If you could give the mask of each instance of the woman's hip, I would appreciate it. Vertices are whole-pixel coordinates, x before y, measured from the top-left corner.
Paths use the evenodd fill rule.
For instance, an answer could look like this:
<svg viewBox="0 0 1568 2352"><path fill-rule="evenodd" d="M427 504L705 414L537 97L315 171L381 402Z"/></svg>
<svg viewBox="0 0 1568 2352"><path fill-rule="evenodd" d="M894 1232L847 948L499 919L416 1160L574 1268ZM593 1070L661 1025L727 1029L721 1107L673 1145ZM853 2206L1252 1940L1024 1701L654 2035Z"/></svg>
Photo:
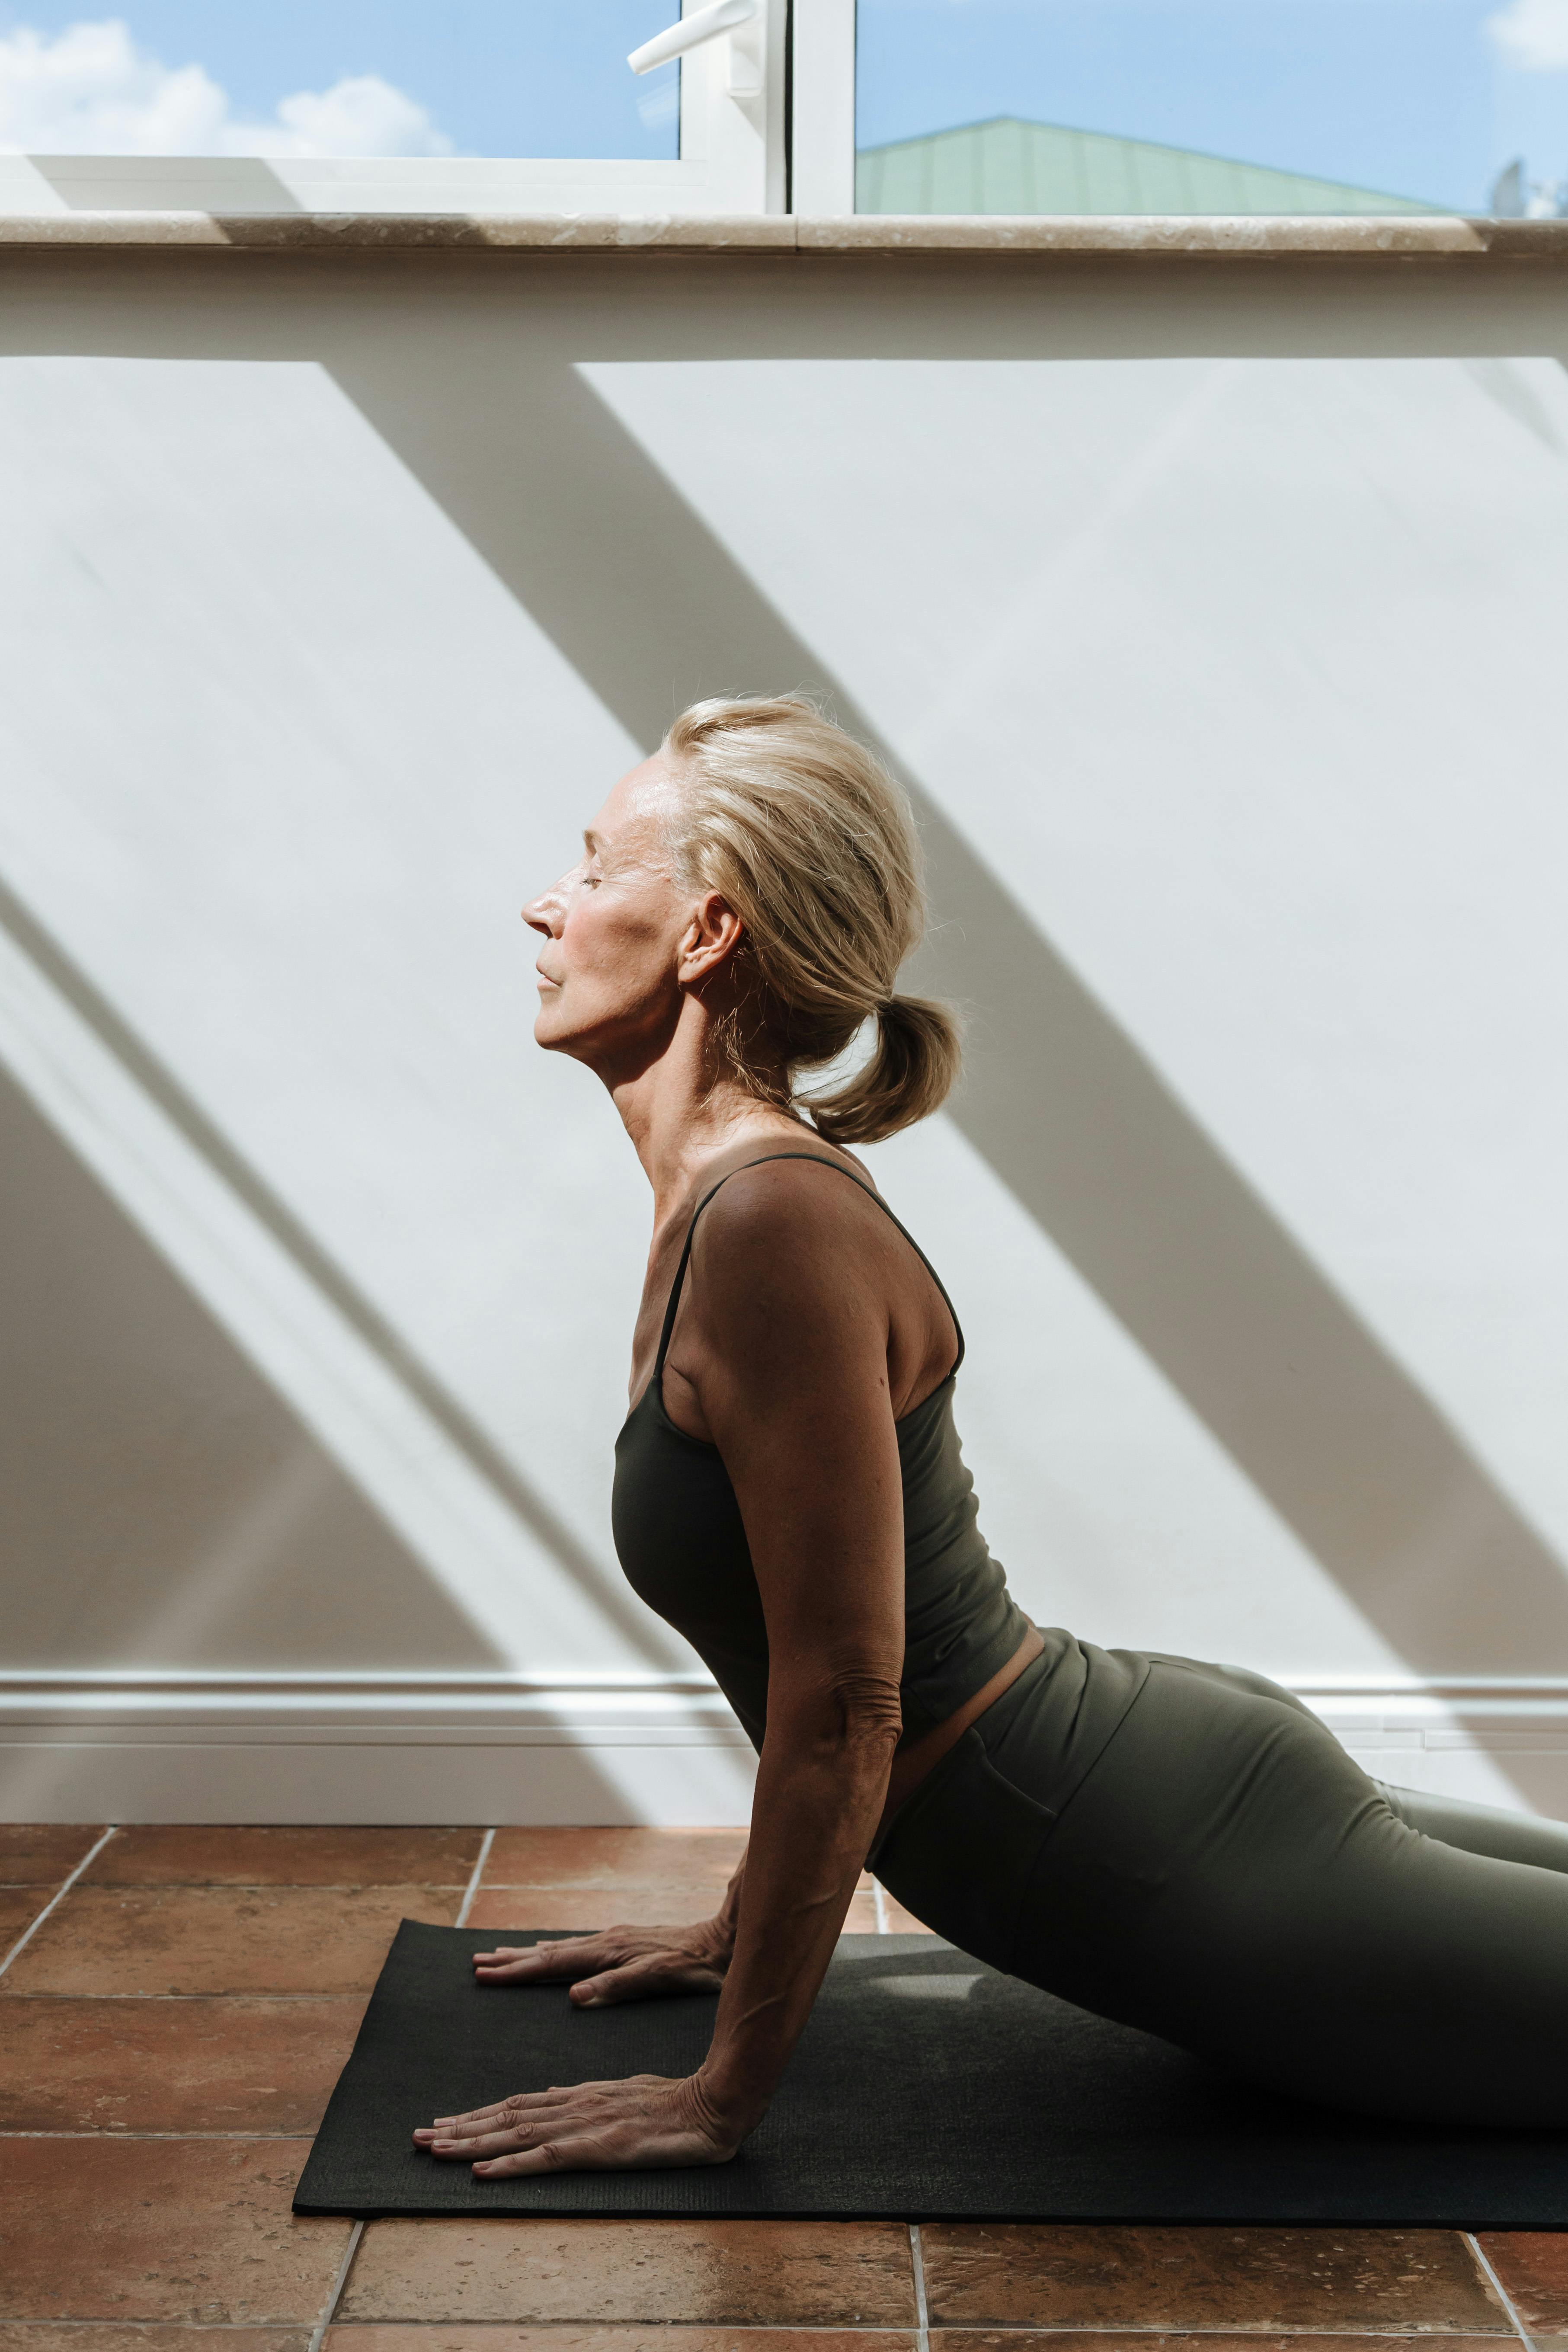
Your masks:
<svg viewBox="0 0 1568 2352"><path fill-rule="evenodd" d="M1081 1643L1066 1691L1053 1687L1049 1659L1041 1660L974 1726L916 1794L872 1857L872 1867L899 1900L938 1932L993 1965L1100 2008L1088 1990L1121 1976L1159 1925L1180 1910L1183 1889L1255 1870L1260 1857L1291 1853L1310 1870L1312 1851L1330 1847L1377 1791L1318 1718L1261 1676L1181 1659L1099 1651Z"/></svg>

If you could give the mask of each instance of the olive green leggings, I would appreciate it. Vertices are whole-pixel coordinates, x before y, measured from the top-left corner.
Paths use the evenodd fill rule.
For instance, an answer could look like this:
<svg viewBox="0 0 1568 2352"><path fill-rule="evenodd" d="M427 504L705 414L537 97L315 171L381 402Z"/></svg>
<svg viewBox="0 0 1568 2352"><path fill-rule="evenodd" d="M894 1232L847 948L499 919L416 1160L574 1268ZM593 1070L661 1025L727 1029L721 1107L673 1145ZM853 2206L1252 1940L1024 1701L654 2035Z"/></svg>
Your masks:
<svg viewBox="0 0 1568 2352"><path fill-rule="evenodd" d="M1097 2012L1159 2034L1270 2088L1368 2113L1420 2119L1554 2126L1568 2125L1568 1826L1387 1787L1368 1778L1310 1710L1260 1675L1158 1656L1124 1718L1058 1813L1043 1801L1060 1783L1060 1760L1044 1737L1043 1675L1031 1667L964 1737L902 1810L873 1861L884 1885L938 1933L987 1962Z"/></svg>

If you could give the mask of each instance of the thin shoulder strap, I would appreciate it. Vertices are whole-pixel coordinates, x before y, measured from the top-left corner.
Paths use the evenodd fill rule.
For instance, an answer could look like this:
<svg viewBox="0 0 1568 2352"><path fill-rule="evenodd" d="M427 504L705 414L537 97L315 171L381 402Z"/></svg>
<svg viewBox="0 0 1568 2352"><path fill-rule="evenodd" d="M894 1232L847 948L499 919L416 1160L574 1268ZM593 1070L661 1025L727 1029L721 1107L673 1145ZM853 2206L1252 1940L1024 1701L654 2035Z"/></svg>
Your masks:
<svg viewBox="0 0 1568 2352"><path fill-rule="evenodd" d="M952 1320L959 1349L949 1379L957 1372L964 1358L965 1339L958 1318L940 1276L916 1241L872 1187L842 1163L817 1153L789 1151L762 1156L727 1172L700 1198L692 1213L666 1310L652 1381L656 1385L660 1381L693 1243L696 1225L704 1209L730 1178L753 1167L781 1160L802 1160L820 1165L847 1178L871 1199L912 1248L934 1283Z"/></svg>

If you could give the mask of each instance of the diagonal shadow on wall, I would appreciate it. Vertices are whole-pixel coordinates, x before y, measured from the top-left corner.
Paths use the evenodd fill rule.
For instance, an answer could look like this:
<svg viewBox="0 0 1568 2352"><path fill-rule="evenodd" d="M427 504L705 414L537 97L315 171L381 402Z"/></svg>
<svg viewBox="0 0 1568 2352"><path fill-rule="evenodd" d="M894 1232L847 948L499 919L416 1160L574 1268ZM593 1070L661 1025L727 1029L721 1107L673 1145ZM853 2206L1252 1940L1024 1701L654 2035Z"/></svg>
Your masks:
<svg viewBox="0 0 1568 2352"><path fill-rule="evenodd" d="M921 818L938 924L919 964L920 983L959 998L973 1014L968 1080L952 1112L961 1129L1370 1622L1417 1670L1533 1675L1568 1664L1568 1589L1561 1564L1445 1418L1242 1176L912 777L906 777ZM565 360L489 348L426 352L418 373L340 353L331 363L338 382L636 740L651 749L677 709L703 692L803 686L826 692L847 726L872 741L877 730L592 389Z"/></svg>
<svg viewBox="0 0 1568 2352"><path fill-rule="evenodd" d="M216 1672L237 1652L275 1670L419 1669L437 1658L449 1670L500 1669L505 1658L247 1359L201 1300L5 1072L0 1069L0 1231L26 1241L0 1252L0 1475L8 1560L28 1571L7 1588L5 1667L69 1671L78 1664Z"/></svg>
<svg viewBox="0 0 1568 2352"><path fill-rule="evenodd" d="M138 1086L175 1126L499 1496L520 1521L605 1617L652 1664L665 1669L687 1664L681 1652L647 1614L634 1608L619 1578L610 1576L467 1409L134 1031L21 899L0 879L0 925L80 1015Z"/></svg>

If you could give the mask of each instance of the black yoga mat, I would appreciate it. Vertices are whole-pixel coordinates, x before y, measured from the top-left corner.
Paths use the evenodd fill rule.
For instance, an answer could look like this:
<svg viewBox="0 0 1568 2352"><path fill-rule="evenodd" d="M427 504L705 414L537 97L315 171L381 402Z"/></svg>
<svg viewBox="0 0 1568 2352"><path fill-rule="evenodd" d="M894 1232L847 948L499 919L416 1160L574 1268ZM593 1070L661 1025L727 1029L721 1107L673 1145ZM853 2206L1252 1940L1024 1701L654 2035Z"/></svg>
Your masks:
<svg viewBox="0 0 1568 2352"><path fill-rule="evenodd" d="M1099 2019L982 1965L931 1937L845 1937L769 2116L725 2167L486 2181L412 2148L413 2126L524 2090L639 2073L689 2074L707 2050L716 1996L694 1996L577 2012L561 1987L477 1988L470 1956L501 1940L525 1945L552 1931L458 1930L403 1922L299 2185L298 2213L777 2217L1389 2224L1535 2230L1568 2226L1568 2135L1378 2124L1247 2090L1163 2041Z"/></svg>

